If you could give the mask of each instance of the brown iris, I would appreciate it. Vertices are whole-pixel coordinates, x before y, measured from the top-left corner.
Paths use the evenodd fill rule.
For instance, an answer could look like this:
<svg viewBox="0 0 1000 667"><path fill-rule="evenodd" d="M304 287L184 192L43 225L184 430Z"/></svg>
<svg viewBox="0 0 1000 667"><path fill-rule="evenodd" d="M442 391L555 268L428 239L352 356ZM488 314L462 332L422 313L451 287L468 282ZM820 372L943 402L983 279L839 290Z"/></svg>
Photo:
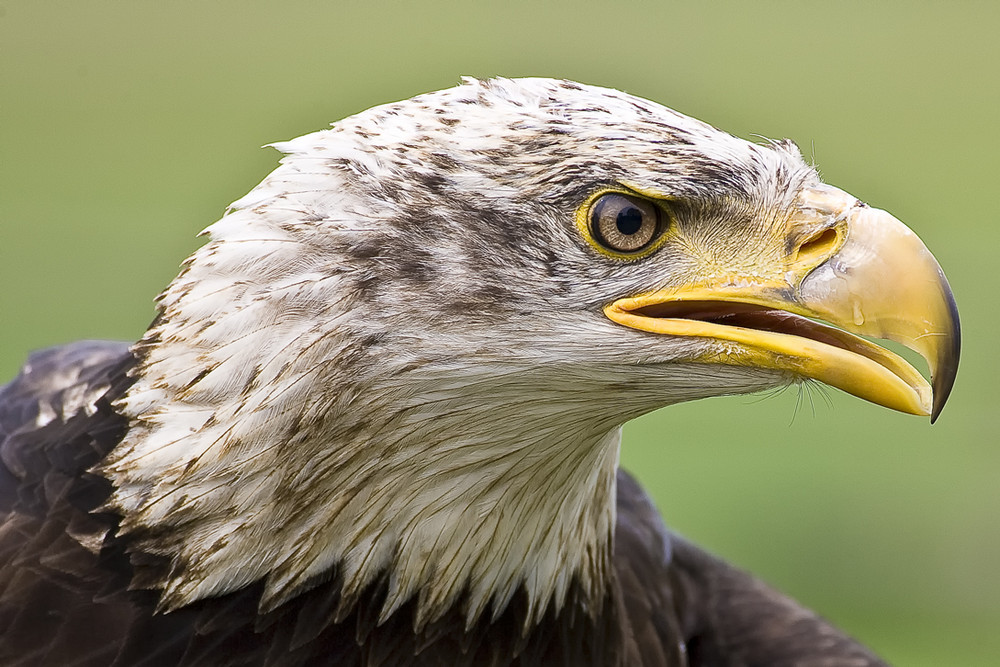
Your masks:
<svg viewBox="0 0 1000 667"><path fill-rule="evenodd" d="M608 193L597 199L592 205L590 211L590 230L594 239L607 249L622 253L636 253L648 247L657 237L661 231L660 212L659 208L647 200L618 193Z"/></svg>

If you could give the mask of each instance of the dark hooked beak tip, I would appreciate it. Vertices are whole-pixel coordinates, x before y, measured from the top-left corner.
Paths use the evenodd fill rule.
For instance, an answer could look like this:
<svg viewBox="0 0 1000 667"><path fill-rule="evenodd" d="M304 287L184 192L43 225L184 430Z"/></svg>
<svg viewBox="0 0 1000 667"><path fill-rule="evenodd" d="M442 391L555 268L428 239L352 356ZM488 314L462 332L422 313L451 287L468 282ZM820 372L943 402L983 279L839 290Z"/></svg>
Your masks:
<svg viewBox="0 0 1000 667"><path fill-rule="evenodd" d="M952 390L958 370L961 348L961 329L957 305L952 292L946 280L942 280L943 287L951 318L951 329L948 336L948 344L944 350L938 366L934 371L932 380L933 392L933 405L931 417L931 424L935 422L946 404Z"/></svg>

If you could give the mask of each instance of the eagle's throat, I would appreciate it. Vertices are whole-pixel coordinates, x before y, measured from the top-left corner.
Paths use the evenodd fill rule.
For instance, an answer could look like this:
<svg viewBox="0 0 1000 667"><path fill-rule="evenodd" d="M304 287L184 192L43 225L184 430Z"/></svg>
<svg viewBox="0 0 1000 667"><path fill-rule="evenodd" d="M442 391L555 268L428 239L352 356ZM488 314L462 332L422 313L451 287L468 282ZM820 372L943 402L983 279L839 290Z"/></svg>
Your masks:
<svg viewBox="0 0 1000 667"><path fill-rule="evenodd" d="M609 574L620 431L615 423L563 403L538 400L547 370L492 367L478 358L457 372L453 358L445 370L432 362L403 372L388 362L366 375L337 366L337 376L311 377L313 355L343 355L348 342L325 339L310 342L321 351L301 352L275 383L250 383L244 396L211 390L211 374L178 372L177 360L199 356L176 349L178 338L154 331L148 339L176 341L145 346L136 383L118 406L133 422L125 439L100 470L116 485L110 506L123 515L121 526L138 550L168 558L172 566L154 585L162 589L162 607L169 610L264 580L262 610L278 606L322 580L340 580L342 601L353 602L376 582L385 582L382 620L414 600L414 627L422 628L459 604L469 626L485 615L497 617L522 590L527 602L526 630L551 609L560 610L572 589L575 601L595 610L603 599Z"/></svg>

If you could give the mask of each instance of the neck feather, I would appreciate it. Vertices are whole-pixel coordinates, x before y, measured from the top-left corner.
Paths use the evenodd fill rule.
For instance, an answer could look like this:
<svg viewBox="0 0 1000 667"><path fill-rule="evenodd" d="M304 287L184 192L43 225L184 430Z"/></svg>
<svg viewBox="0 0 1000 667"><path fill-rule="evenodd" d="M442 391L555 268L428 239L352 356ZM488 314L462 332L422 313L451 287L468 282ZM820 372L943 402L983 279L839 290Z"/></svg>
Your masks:
<svg viewBox="0 0 1000 667"><path fill-rule="evenodd" d="M151 584L162 589L161 607L171 609L265 580L262 608L272 608L329 577L342 581L341 597L349 607L367 586L384 576L388 592L381 613L384 619L409 600L415 600L418 628L461 603L469 626L487 612L496 617L520 589L528 600L526 627L541 618L550 605L560 608L573 585L595 606L605 593L615 512L615 481L620 433L616 422L595 417L588 402L576 398L585 382L554 383L552 369L512 363L482 353L443 360L402 354L376 364L367 364L350 321L327 335L312 328L313 317L264 329L249 328L239 320L268 321L267 300L228 298L224 292L245 289L237 281L209 286L186 273L166 293L162 320L136 348L141 359L136 382L118 406L132 422L127 436L101 466L116 487L109 506L122 514L122 531L140 551L166 557L169 567ZM187 299L202 308L230 308L200 330L188 321ZM310 298L301 284L288 293L286 302ZM172 290L185 297L172 302Z"/></svg>

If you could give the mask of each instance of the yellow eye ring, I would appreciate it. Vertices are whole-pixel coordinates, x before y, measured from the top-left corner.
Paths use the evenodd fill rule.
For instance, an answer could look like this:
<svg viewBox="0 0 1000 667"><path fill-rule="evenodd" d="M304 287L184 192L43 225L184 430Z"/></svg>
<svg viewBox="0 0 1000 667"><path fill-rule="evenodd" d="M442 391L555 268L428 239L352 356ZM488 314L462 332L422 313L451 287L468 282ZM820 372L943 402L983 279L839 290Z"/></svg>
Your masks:
<svg viewBox="0 0 1000 667"><path fill-rule="evenodd" d="M602 255L619 260L632 261L648 256L661 246L666 240L665 232L671 225L671 216L663 202L623 189L608 188L594 193L577 209L576 218L577 227L586 240Z"/></svg>

